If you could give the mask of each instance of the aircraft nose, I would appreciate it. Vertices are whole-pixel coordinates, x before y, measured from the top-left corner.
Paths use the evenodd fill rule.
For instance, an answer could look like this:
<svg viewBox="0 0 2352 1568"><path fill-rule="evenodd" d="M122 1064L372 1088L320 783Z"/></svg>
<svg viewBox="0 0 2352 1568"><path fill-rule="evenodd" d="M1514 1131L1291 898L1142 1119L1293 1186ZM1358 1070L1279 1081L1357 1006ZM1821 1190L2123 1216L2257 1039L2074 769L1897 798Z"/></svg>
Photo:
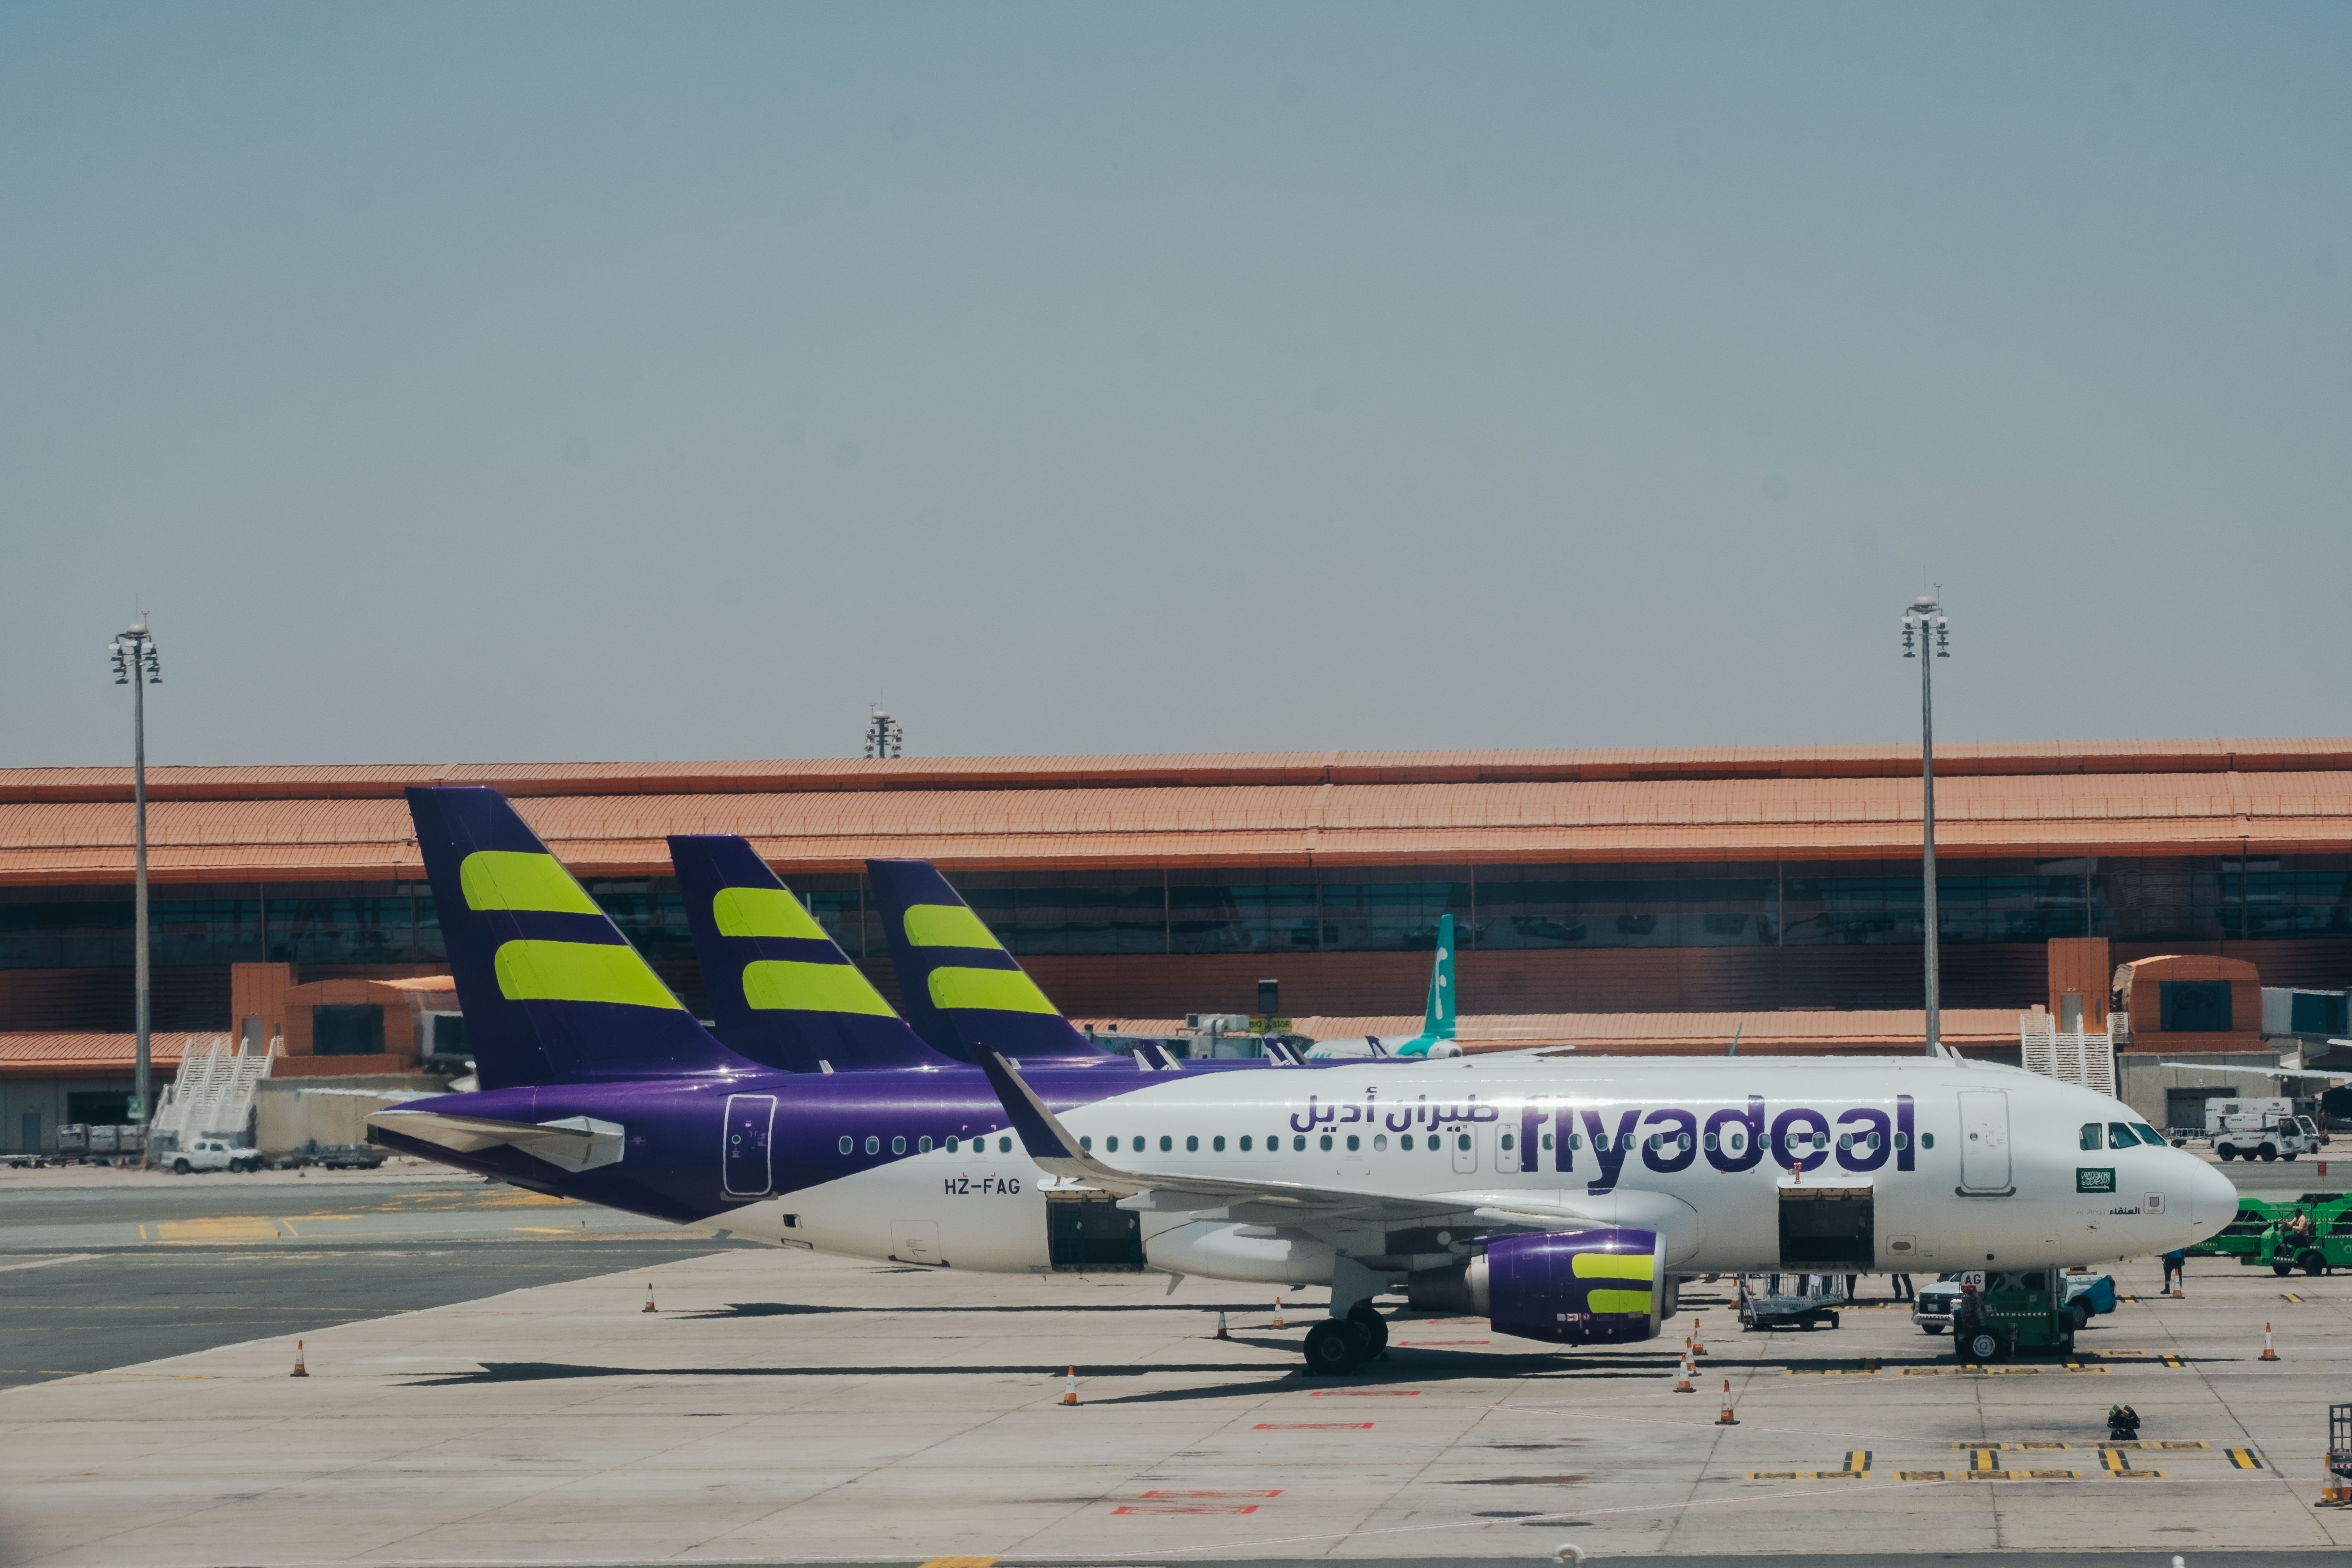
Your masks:
<svg viewBox="0 0 2352 1568"><path fill-rule="evenodd" d="M2181 1152L2181 1157L2194 1161L2197 1168L2190 1175L2192 1194L2191 1219L2199 1228L2199 1238L2217 1231L2235 1216L2240 1196L2234 1184L2219 1168Z"/></svg>

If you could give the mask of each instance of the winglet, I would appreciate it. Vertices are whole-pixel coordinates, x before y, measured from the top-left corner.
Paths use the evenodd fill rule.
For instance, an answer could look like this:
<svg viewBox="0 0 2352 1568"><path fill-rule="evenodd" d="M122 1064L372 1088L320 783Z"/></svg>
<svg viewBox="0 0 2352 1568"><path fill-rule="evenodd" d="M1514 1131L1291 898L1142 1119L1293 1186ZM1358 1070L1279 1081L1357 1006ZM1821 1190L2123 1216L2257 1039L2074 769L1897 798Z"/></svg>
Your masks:
<svg viewBox="0 0 2352 1568"><path fill-rule="evenodd" d="M991 1050L981 1050L977 1061L1000 1100L1027 1154L1041 1169L1057 1176L1119 1180L1119 1173L1095 1161L1002 1056Z"/></svg>

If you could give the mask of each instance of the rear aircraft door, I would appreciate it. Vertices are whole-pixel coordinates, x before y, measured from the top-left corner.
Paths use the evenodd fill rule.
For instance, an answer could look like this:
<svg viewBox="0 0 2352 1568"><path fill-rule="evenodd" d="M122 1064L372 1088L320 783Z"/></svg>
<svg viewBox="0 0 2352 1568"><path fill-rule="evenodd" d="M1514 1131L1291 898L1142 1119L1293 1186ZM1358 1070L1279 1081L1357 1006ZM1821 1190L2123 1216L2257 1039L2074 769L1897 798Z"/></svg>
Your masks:
<svg viewBox="0 0 2352 1568"><path fill-rule="evenodd" d="M722 1163L724 1194L731 1196L756 1196L767 1194L772 1185L771 1145L776 1099L773 1095L731 1095L727 1100Z"/></svg>
<svg viewBox="0 0 2352 1568"><path fill-rule="evenodd" d="M1996 1089L1970 1089L1958 1092L1961 1127L1961 1189L1969 1193L2007 1193L2012 1190L2007 1091Z"/></svg>
<svg viewBox="0 0 2352 1568"><path fill-rule="evenodd" d="M1476 1131L1472 1126L1456 1126L1448 1136L1452 1149L1452 1170L1458 1173L1475 1173L1477 1168Z"/></svg>

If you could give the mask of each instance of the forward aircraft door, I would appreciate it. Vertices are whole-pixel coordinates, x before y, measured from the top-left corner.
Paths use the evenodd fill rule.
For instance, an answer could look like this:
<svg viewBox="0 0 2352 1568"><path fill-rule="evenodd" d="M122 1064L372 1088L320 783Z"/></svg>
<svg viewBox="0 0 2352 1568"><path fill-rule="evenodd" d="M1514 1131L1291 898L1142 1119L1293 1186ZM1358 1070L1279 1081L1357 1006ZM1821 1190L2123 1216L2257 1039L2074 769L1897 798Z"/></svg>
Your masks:
<svg viewBox="0 0 2352 1568"><path fill-rule="evenodd" d="M1477 1134L1471 1126L1458 1126L1447 1135L1452 1146L1452 1169L1458 1173L1475 1173L1477 1168Z"/></svg>
<svg viewBox="0 0 2352 1568"><path fill-rule="evenodd" d="M732 1095L727 1100L723 1150L723 1192L729 1196L756 1196L767 1194L772 1185L771 1142L777 1098L771 1095Z"/></svg>
<svg viewBox="0 0 2352 1568"><path fill-rule="evenodd" d="M1961 1090L1958 1095L1961 1128L1961 1187L1964 1192L2005 1194L2012 1190L2008 1108L2006 1090Z"/></svg>

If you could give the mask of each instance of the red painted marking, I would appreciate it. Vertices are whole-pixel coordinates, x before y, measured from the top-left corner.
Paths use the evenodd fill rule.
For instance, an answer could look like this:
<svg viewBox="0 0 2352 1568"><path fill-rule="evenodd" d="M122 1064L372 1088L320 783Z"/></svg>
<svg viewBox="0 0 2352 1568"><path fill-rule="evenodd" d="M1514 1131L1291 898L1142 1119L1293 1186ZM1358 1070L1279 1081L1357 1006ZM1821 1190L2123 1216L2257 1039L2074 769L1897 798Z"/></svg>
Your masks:
<svg viewBox="0 0 2352 1568"><path fill-rule="evenodd" d="M1269 1498L1281 1495L1281 1489L1265 1489L1216 1490L1151 1489L1139 1495L1143 1499L1217 1499Z"/></svg>
<svg viewBox="0 0 2352 1568"><path fill-rule="evenodd" d="M1253 1430L1349 1430L1370 1429L1374 1424L1370 1422L1352 1423L1261 1423L1255 1426Z"/></svg>
<svg viewBox="0 0 2352 1568"><path fill-rule="evenodd" d="M1310 1391L1310 1397L1402 1397L1420 1396L1422 1391L1417 1389L1406 1390L1374 1389L1370 1390L1321 1390Z"/></svg>
<svg viewBox="0 0 2352 1568"><path fill-rule="evenodd" d="M1188 1515L1231 1516L1250 1514L1257 1511L1258 1504L1124 1504L1113 1510L1114 1515L1149 1515L1152 1516Z"/></svg>

